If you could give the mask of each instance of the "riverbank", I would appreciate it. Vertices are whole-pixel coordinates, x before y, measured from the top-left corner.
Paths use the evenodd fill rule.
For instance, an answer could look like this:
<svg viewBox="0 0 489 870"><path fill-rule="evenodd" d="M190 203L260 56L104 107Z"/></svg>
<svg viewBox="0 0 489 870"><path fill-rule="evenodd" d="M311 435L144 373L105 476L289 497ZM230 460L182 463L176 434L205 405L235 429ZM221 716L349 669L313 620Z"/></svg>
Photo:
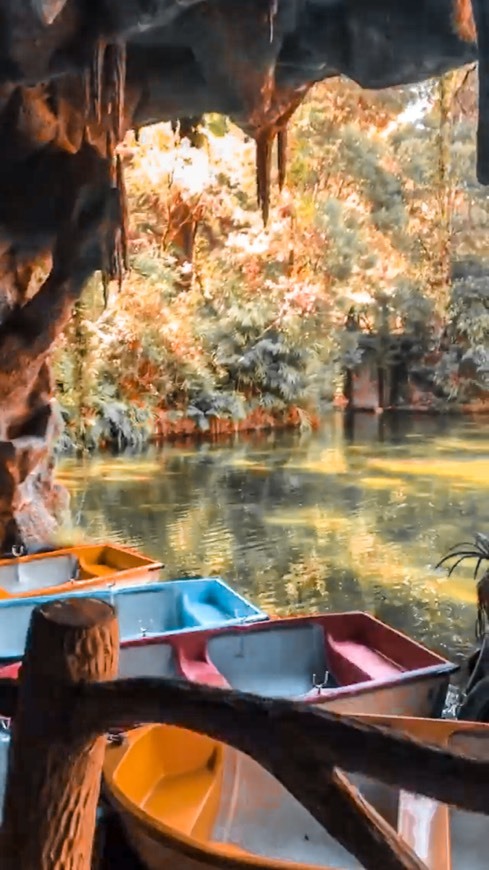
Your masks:
<svg viewBox="0 0 489 870"><path fill-rule="evenodd" d="M64 412L65 429L60 438L57 450L58 455L68 454L81 450L91 452L107 449L143 448L149 444L186 439L196 442L231 437L241 434L290 430L315 431L319 428L322 415L319 411L292 406L282 411L267 411L259 407L237 418L201 412L194 408L191 416L186 411L156 409L152 411L143 410L136 404L131 406L121 403L113 403L98 416L91 414L80 424Z"/></svg>
<svg viewBox="0 0 489 870"><path fill-rule="evenodd" d="M242 433L292 429L318 430L320 423L320 417L318 412L313 412L294 406L282 412L267 412L260 408L255 409L246 415L244 419L238 420L213 416L206 418L206 424L204 429L200 420L186 416L183 412L171 412L165 411L159 412L156 419L154 435L152 440L157 441L186 437L195 438L209 437L214 438Z"/></svg>
<svg viewBox="0 0 489 870"><path fill-rule="evenodd" d="M441 401L408 403L400 404L395 407L380 408L372 390L360 407L349 408L347 400L339 394L332 401L324 401L321 408L303 408L293 406L282 411L267 411L258 406L238 419L199 411L189 415L185 410L157 409L150 411L143 409L137 404L113 403L97 416L91 412L80 424L65 413L65 430L60 439L57 451L58 455L69 454L81 449L90 452L107 449L123 450L127 448L142 449L150 444L180 441L198 442L225 439L242 434L294 430L303 431L317 431L323 419L332 413L353 419L358 415L414 417L420 416L446 417L450 419L475 418L483 420L489 417L489 398L477 399L469 403Z"/></svg>

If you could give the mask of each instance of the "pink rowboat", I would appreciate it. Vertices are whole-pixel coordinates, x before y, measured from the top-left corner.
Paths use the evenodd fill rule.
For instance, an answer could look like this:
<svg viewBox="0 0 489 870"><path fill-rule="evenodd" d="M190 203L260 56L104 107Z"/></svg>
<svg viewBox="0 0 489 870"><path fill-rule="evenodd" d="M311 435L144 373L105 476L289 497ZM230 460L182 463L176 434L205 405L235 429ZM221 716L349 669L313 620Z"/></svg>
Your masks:
<svg viewBox="0 0 489 870"><path fill-rule="evenodd" d="M190 631L180 634L145 637L122 644L120 659L120 677L151 676L185 679L214 686L231 688L264 696L300 699L338 712L385 714L403 716L438 717L442 711L450 676L457 668L445 659L362 611L331 614L293 617L231 627ZM20 663L0 668L0 677L16 677Z"/></svg>

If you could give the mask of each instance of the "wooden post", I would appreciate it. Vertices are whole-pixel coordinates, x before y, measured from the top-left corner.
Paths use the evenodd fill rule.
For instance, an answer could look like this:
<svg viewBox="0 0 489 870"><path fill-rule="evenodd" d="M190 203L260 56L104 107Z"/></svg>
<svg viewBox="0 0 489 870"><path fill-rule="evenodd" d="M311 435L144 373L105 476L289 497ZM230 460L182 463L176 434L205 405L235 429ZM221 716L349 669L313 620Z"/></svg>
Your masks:
<svg viewBox="0 0 489 870"><path fill-rule="evenodd" d="M30 627L20 681L18 705L13 725L1 846L1 870L89 870L105 745L105 736L89 739L78 734L75 708L72 702L74 686L79 683L113 679L117 672L119 642L117 621L114 609L104 602L93 598L67 599L50 603L34 611Z"/></svg>

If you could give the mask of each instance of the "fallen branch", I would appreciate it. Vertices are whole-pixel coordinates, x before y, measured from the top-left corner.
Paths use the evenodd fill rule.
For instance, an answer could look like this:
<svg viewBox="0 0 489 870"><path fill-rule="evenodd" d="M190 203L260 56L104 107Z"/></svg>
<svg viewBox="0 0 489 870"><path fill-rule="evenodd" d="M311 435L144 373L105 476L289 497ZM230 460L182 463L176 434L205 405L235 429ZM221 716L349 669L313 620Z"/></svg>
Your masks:
<svg viewBox="0 0 489 870"><path fill-rule="evenodd" d="M315 779L325 776L333 766L349 772L364 774L385 783L475 812L489 813L489 763L423 743L391 729L362 723L352 717L315 709L310 705L284 700L263 698L258 696L176 680L140 678L106 683L80 685L74 688L71 703L75 712L73 719L78 735L83 738L119 727L129 727L136 722L159 722L183 727L223 741L254 758L284 783L281 767L287 753Z"/></svg>

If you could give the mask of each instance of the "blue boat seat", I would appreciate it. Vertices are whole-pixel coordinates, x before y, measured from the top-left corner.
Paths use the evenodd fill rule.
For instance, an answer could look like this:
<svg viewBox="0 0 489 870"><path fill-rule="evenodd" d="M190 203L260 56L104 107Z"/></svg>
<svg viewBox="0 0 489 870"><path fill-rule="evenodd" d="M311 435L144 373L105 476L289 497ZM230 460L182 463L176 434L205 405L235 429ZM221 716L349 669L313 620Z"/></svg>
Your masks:
<svg viewBox="0 0 489 870"><path fill-rule="evenodd" d="M199 600L191 597L187 594L183 592L181 606L185 625L190 626L202 626L202 627L219 624L223 621L223 616L228 615L223 613L223 609L215 604L205 600Z"/></svg>
<svg viewBox="0 0 489 870"><path fill-rule="evenodd" d="M298 626L281 626L268 623L266 630L251 629L222 632L208 641L208 656L216 668L225 678L232 688L269 697L297 697L309 693L313 686L313 677L322 682L328 668L326 656L324 633L321 626L310 624Z"/></svg>

